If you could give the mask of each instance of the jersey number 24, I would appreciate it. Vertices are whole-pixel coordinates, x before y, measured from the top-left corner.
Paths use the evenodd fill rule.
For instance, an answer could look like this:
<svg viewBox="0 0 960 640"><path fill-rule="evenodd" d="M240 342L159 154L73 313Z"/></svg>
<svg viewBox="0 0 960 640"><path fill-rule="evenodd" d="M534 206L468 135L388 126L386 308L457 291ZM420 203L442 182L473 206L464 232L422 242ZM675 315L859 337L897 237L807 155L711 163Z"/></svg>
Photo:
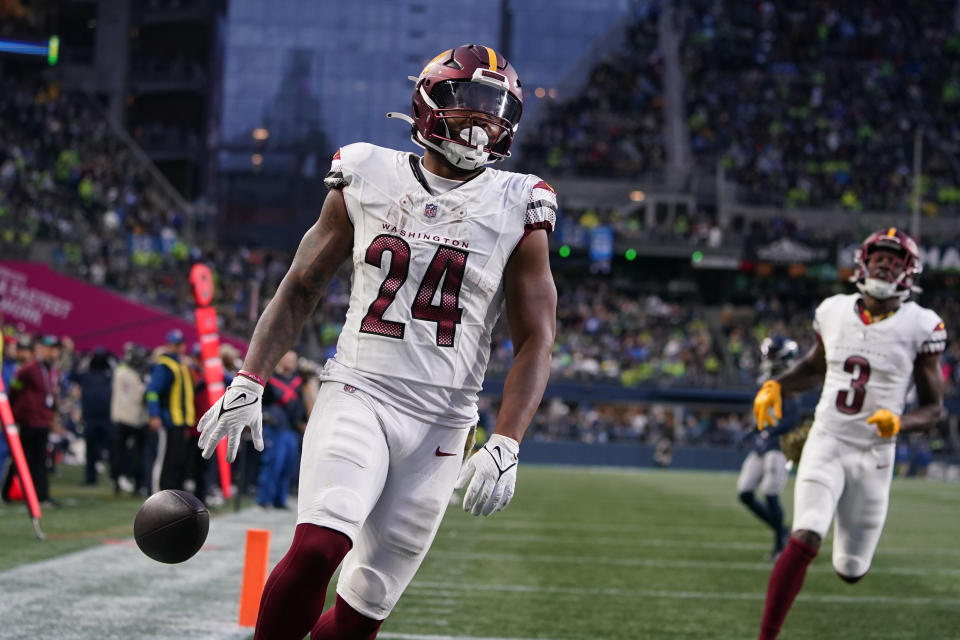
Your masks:
<svg viewBox="0 0 960 640"><path fill-rule="evenodd" d="M458 305L468 252L440 245L427 269L411 306L411 312L414 319L437 323L436 345L452 348L457 324L461 321L462 310ZM365 262L379 268L384 252L390 252L391 258L389 270L379 289L378 296L370 305L360 325L359 331L403 340L406 323L386 320L382 316L394 301L397 293L407 280L410 262L411 249L408 243L399 237L381 233L372 242L365 253ZM434 305L433 300L438 288L441 288L439 304Z"/></svg>

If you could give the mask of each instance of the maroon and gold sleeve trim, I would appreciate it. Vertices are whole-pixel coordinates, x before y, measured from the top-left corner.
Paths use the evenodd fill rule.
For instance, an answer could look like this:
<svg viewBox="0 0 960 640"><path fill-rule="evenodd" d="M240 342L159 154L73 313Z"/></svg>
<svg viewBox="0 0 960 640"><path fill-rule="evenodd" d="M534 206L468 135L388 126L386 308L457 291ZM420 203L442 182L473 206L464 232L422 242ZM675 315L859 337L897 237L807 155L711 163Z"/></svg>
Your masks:
<svg viewBox="0 0 960 640"><path fill-rule="evenodd" d="M919 349L919 353L924 354L934 354L941 353L946 350L947 334L944 322L940 321L933 330L927 339L921 345Z"/></svg>
<svg viewBox="0 0 960 640"><path fill-rule="evenodd" d="M527 232L542 228L551 233L555 226L558 208L555 190L545 181L541 180L534 184L531 189L525 213L524 227Z"/></svg>
<svg viewBox="0 0 960 640"><path fill-rule="evenodd" d="M342 189L349 184L345 176L343 170L340 150L338 150L333 157L331 164L331 168L324 178L324 184L329 189Z"/></svg>

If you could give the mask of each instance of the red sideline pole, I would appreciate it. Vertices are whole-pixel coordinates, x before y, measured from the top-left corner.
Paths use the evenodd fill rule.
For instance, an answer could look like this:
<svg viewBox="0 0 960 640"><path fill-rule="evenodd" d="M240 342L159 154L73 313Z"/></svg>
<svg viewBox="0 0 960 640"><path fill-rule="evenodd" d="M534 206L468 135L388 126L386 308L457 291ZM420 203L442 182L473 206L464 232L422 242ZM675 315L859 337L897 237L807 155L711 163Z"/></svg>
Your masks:
<svg viewBox="0 0 960 640"><path fill-rule="evenodd" d="M223 383L223 367L219 352L219 336L217 330L217 319L216 310L210 305L213 299L214 285L212 273L206 265L198 263L191 268L190 281L197 306L195 313L196 324L201 346L201 355L208 397L211 405L220 399L225 390ZM225 440L221 440L217 447L217 461L222 492L225 500L231 498L231 471L226 458L227 444Z"/></svg>
<svg viewBox="0 0 960 640"><path fill-rule="evenodd" d="M0 380L0 417L17 472L22 486L29 512L34 521L38 536L42 539L42 532L40 532L38 522L42 514L35 488L23 451L18 428L14 421L8 398L6 394L2 380Z"/></svg>

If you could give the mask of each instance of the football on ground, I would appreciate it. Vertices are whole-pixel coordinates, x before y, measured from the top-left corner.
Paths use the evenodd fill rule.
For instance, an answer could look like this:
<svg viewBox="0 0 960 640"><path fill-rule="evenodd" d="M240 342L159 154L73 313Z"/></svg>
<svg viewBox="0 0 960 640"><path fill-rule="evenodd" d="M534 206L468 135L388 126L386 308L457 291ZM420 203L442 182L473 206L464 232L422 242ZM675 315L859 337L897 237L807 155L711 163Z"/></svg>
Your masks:
<svg viewBox="0 0 960 640"><path fill-rule="evenodd" d="M209 525L209 513L205 505L191 493L179 490L163 490L149 497L139 509L134 522L134 534L137 545L146 555L157 561L170 564L183 562L193 556L202 546L207 536Z"/></svg>

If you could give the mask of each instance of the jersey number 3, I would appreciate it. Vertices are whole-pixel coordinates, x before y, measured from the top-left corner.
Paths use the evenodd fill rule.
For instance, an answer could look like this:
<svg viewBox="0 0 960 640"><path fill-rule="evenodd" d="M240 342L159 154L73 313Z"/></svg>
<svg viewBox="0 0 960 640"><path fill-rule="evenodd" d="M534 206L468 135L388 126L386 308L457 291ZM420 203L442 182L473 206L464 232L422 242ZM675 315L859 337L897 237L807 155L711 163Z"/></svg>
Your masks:
<svg viewBox="0 0 960 640"><path fill-rule="evenodd" d="M462 310L458 305L468 252L440 245L425 273L411 307L412 318L437 323L436 345L452 348L457 324L461 321ZM380 285L378 296L371 304L360 325L359 331L403 340L405 329L405 323L383 319L383 315L408 277L411 250L408 243L396 236L381 234L375 238L366 251L365 262L379 268L385 251L391 253L390 266L386 277ZM439 304L431 304L439 287L441 289Z"/></svg>
<svg viewBox="0 0 960 640"><path fill-rule="evenodd" d="M866 394L866 384L870 377L871 369L869 362L861 356L850 356L845 361L843 367L844 371L852 374L856 373L856 377L852 378L850 384L851 388L840 390L837 395L836 402L836 408L843 414L856 414L861 410Z"/></svg>

